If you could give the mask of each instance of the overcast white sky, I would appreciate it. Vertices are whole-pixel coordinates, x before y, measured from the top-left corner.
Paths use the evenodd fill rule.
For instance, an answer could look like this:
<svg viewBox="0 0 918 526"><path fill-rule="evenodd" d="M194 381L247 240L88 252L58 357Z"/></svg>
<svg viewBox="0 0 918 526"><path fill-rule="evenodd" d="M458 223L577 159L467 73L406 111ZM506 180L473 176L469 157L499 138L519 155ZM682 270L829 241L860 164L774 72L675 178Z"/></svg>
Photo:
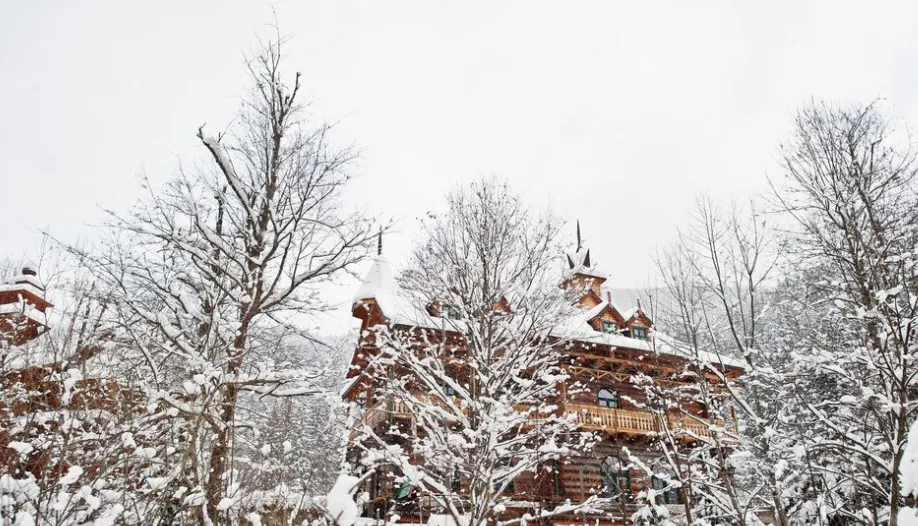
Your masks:
<svg viewBox="0 0 918 526"><path fill-rule="evenodd" d="M865 101L884 96L887 111L911 125L918 123L918 2L762 2L746 7L737 2L485 2L279 1L267 2L9 2L0 12L0 257L34 255L45 227L65 240L92 235L103 206L124 210L139 193L136 174L143 170L156 182L172 176L179 158L191 159L199 147L194 133L201 123L220 129L231 119L247 86L241 54L256 47L256 34L273 20L272 5L284 31L293 38L288 47L290 69L302 71L317 116L342 121L337 136L364 149L354 203L375 213L403 219L386 245L393 261L405 255L416 216L454 183L485 173L501 173L533 202L549 201L572 224L579 217L589 244L616 287L640 286L648 275L649 253L672 233L699 190L742 197L763 186L766 172L773 171L777 143L788 134L793 108L811 96Z"/></svg>

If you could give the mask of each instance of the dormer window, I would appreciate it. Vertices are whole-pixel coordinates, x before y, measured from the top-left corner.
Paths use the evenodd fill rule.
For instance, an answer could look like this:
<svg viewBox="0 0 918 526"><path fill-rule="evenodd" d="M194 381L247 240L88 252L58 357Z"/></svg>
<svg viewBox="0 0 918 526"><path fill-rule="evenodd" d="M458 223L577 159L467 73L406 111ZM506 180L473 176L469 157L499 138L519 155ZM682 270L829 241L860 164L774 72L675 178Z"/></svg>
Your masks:
<svg viewBox="0 0 918 526"><path fill-rule="evenodd" d="M462 319L461 311L458 306L435 300L430 303L426 306L426 310L429 315L440 318L457 320Z"/></svg>
<svg viewBox="0 0 918 526"><path fill-rule="evenodd" d="M638 327L636 326L632 328L632 338L637 339L644 340L648 340L648 329L644 327Z"/></svg>
<svg viewBox="0 0 918 526"><path fill-rule="evenodd" d="M451 319L461 319L461 313L458 307L450 304L444 304L441 306L441 310L440 314L442 318Z"/></svg>
<svg viewBox="0 0 918 526"><path fill-rule="evenodd" d="M614 321L606 320L601 320L601 332L608 334L613 334L617 333L617 326Z"/></svg>

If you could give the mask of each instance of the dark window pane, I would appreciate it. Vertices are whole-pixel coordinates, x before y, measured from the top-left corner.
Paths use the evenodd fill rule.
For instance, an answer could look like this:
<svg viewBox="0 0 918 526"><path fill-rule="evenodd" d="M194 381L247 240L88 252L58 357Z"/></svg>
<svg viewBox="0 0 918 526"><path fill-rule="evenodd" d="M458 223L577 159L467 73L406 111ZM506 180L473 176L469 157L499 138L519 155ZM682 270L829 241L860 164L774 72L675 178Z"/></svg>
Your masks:
<svg viewBox="0 0 918 526"><path fill-rule="evenodd" d="M620 401L618 393L614 391L607 389L601 389L598 394L598 404L600 407L611 408L616 408L620 407Z"/></svg>
<svg viewBox="0 0 918 526"><path fill-rule="evenodd" d="M552 472L553 480L553 495L562 495L561 474L561 460L555 459L552 464L553 474Z"/></svg>
<svg viewBox="0 0 918 526"><path fill-rule="evenodd" d="M459 469L454 469L453 471L451 483L451 489L455 491L459 491L461 487L461 475Z"/></svg>
<svg viewBox="0 0 918 526"><path fill-rule="evenodd" d="M601 476L603 484L601 491L601 496L610 499L614 502L619 503L623 502L626 503L630 502L630 472L624 467L619 459L615 457L608 457L601 463Z"/></svg>
<svg viewBox="0 0 918 526"><path fill-rule="evenodd" d="M652 488L661 494L662 500L664 504L678 504L679 493L678 488L670 485L670 483L663 479L654 475L651 480Z"/></svg>

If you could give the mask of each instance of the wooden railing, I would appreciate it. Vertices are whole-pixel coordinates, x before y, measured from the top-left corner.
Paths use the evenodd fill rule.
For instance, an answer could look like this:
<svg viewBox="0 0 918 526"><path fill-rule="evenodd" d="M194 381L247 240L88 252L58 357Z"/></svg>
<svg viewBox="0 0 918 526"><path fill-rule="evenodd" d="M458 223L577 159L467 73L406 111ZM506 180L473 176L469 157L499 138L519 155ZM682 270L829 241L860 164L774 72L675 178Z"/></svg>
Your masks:
<svg viewBox="0 0 918 526"><path fill-rule="evenodd" d="M404 418L412 416L405 404L399 401L390 401L377 404L367 409L363 416L363 423L369 427L374 428L380 423L389 420L391 416Z"/></svg>
<svg viewBox="0 0 918 526"><path fill-rule="evenodd" d="M569 404L565 406L567 412L575 415L577 421L582 427L600 430L630 431L638 434L653 433L660 431L660 426L653 413L620 409L605 408L586 404Z"/></svg>
<svg viewBox="0 0 918 526"><path fill-rule="evenodd" d="M565 411L574 415L581 427L587 429L635 434L658 434L668 429L687 438L712 436L713 432L708 424L688 416L672 415L666 415L667 422L663 422L661 416L650 412L601 407L585 404L566 404ZM723 422L715 424L723 428Z"/></svg>
<svg viewBox="0 0 918 526"><path fill-rule="evenodd" d="M684 439L692 439L696 437L709 437L713 435L710 425L688 416L668 415L666 426L659 415L650 412L615 408L607 408L586 404L569 403L563 406L565 413L573 415L576 421L583 429L599 431L640 435L656 435L668 429L679 435ZM371 428L392 418L411 418L411 413L404 403L395 400L378 404L370 408L364 413L363 422ZM728 428L730 432L736 433L735 423ZM723 428L724 422L717 422L716 426ZM532 415L537 419L540 415Z"/></svg>

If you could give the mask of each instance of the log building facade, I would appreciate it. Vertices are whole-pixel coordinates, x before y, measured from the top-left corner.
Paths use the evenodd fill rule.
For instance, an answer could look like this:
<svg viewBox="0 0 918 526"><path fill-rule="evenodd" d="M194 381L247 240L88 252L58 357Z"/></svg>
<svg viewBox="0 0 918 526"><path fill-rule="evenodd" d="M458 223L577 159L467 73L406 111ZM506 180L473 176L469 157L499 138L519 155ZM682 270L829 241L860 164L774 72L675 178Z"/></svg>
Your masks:
<svg viewBox="0 0 918 526"><path fill-rule="evenodd" d="M626 525L639 506L636 497L644 488L653 488L674 516L683 513L684 492L660 477L650 476L631 459L637 458L655 473L666 472L657 443L665 426L688 448L726 426L735 430L735 418L730 423L713 419L706 407L692 400L662 415L648 410L646 392L632 381L638 373L658 378L660 385L691 389L699 374L685 374L692 369L686 354L670 343L664 344L653 330L653 322L639 303L631 309L619 310L603 287L606 278L594 266L589 250L578 246L578 251L567 256L569 282L584 291L578 302L585 323L597 337L575 339L562 363L569 376L567 383L578 387L569 391L562 385L558 402L559 410L572 415L580 429L597 433L598 441L589 451L564 457L537 473L523 473L516 478L507 491L520 508L506 513L532 512L534 508L548 509L565 501L582 502L594 495L605 497L612 503L600 515L558 515L542 522L560 525L581 524ZM363 409L360 423L375 429L402 423L409 430L412 416L401 403L383 397L371 380L361 375L370 357L377 354L372 327L382 324L394 329L424 330L405 324L387 310L392 303L379 296L388 293L383 284L393 276L388 264L380 253L353 305L352 314L361 320L361 336L354 353L348 375L351 380L343 394L345 399L356 403ZM364 487L370 498L363 511L364 518L379 518L396 509L401 521L424 523L435 510L425 508L423 502L398 503L400 488L382 476L374 476ZM729 379L742 375L741 363L720 359L717 366ZM453 488L461 495L462 481L456 480Z"/></svg>

